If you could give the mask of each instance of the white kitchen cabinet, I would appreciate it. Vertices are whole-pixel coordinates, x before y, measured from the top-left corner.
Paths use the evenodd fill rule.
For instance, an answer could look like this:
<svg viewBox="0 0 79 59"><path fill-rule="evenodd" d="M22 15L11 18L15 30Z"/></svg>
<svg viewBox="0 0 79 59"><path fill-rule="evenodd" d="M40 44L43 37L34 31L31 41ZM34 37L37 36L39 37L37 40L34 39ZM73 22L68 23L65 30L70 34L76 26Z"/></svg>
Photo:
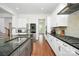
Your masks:
<svg viewBox="0 0 79 59"><path fill-rule="evenodd" d="M79 53L77 49L64 42L58 39L56 40L58 40L57 43L59 44L56 44L60 47L58 48L59 50L59 54L57 55L64 56L78 56Z"/></svg>
<svg viewBox="0 0 79 59"><path fill-rule="evenodd" d="M53 16L51 19L51 21L50 20L51 25L49 26L53 27L66 26L68 26L68 15L55 15L57 16ZM52 20L52 19L54 19L56 20Z"/></svg>
<svg viewBox="0 0 79 59"><path fill-rule="evenodd" d="M57 38L54 37L50 35L47 35L48 39L47 40L49 44L54 51L56 55L60 55L60 54L59 51L60 53L59 47L60 49L60 45L57 41Z"/></svg>
<svg viewBox="0 0 79 59"><path fill-rule="evenodd" d="M60 15L56 14L59 13L63 8L67 6L67 3L63 3L65 4L59 4L55 11L52 13L51 18L51 22L50 20L51 27L55 27L62 26L67 26L68 25L67 22L68 15Z"/></svg>
<svg viewBox="0 0 79 59"><path fill-rule="evenodd" d="M67 20L68 16L69 15L57 15L56 24L56 26L67 26L68 25L67 22L68 18Z"/></svg>
<svg viewBox="0 0 79 59"><path fill-rule="evenodd" d="M56 46L55 44L56 48L56 55L61 56L61 46L62 42L56 38L55 41L56 39Z"/></svg>
<svg viewBox="0 0 79 59"><path fill-rule="evenodd" d="M71 51L68 47L62 46L61 46L61 55L64 56L76 56L77 54L76 55L72 49Z"/></svg>
<svg viewBox="0 0 79 59"><path fill-rule="evenodd" d="M63 41L62 46L61 50L62 50L61 54L64 56L78 56L79 54L79 50L75 48L64 42Z"/></svg>
<svg viewBox="0 0 79 59"><path fill-rule="evenodd" d="M64 42L55 37L48 34L47 36L47 40L49 44L57 56L78 56L79 54L79 50L78 50L75 48Z"/></svg>
<svg viewBox="0 0 79 59"><path fill-rule="evenodd" d="M57 39L53 37L52 41L51 42L51 46L54 51L57 56L58 54L57 55L58 52L58 46L56 40L54 39Z"/></svg>
<svg viewBox="0 0 79 59"><path fill-rule="evenodd" d="M45 37L51 47L52 48L53 48L52 46L52 42L53 43L55 42L51 40L53 40L53 37L51 35L47 34L47 38L45 35Z"/></svg>
<svg viewBox="0 0 79 59"><path fill-rule="evenodd" d="M69 45L70 45L58 39L56 39L57 40L57 44L58 44L58 50L59 50L58 55L60 55L60 56L78 56L78 50L75 48ZM75 51L77 51L75 52ZM76 52L77 52L77 53Z"/></svg>

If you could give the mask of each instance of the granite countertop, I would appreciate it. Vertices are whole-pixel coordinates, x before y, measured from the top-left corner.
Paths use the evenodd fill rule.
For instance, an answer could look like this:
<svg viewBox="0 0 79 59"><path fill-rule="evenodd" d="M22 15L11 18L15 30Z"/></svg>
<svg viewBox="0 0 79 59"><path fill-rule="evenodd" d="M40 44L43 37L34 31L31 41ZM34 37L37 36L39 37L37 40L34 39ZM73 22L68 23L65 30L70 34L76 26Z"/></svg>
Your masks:
<svg viewBox="0 0 79 59"><path fill-rule="evenodd" d="M17 39L16 39L9 42L3 43L2 47L1 45L0 48L0 56L7 56L11 54L12 52L18 48L19 48L20 45L28 39L24 37L23 39L22 37Z"/></svg>
<svg viewBox="0 0 79 59"><path fill-rule="evenodd" d="M62 37L58 35L55 36L55 37L63 41L76 48L79 49L79 38L72 37L70 36L66 36Z"/></svg>

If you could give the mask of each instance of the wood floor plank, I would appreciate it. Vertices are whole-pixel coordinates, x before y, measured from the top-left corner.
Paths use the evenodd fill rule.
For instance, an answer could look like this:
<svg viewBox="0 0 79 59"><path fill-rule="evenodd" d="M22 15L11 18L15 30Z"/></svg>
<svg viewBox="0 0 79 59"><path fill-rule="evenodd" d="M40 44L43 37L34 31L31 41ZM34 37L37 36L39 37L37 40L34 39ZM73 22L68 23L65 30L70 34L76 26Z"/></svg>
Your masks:
<svg viewBox="0 0 79 59"><path fill-rule="evenodd" d="M33 43L33 47L32 56L55 56L55 54L51 49L46 40L42 40L44 41L42 42L37 41Z"/></svg>

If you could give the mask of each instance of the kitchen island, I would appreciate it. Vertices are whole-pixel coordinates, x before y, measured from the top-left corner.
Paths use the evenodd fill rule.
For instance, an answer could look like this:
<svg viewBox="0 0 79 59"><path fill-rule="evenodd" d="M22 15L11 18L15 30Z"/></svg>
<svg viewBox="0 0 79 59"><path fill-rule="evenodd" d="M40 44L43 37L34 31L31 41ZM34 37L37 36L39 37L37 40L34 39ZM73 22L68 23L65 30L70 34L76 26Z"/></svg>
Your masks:
<svg viewBox="0 0 79 59"><path fill-rule="evenodd" d="M24 37L19 37L11 38L13 39L5 42L4 42L2 46L0 46L0 56L24 56L31 55L32 43L32 42L31 38L29 38L22 36Z"/></svg>

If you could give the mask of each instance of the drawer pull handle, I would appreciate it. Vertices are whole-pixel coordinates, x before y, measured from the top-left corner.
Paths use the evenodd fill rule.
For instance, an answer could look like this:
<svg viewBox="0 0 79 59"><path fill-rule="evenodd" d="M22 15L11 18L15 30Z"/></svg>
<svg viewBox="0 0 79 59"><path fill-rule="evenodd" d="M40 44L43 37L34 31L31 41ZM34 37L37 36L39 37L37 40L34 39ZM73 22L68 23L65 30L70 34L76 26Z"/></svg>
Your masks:
<svg viewBox="0 0 79 59"><path fill-rule="evenodd" d="M61 47L59 45L58 49L59 47L59 51L61 51Z"/></svg>
<svg viewBox="0 0 79 59"><path fill-rule="evenodd" d="M78 56L79 54L79 53L75 52Z"/></svg>
<svg viewBox="0 0 79 59"><path fill-rule="evenodd" d="M63 44L66 48L68 46L64 44Z"/></svg>

